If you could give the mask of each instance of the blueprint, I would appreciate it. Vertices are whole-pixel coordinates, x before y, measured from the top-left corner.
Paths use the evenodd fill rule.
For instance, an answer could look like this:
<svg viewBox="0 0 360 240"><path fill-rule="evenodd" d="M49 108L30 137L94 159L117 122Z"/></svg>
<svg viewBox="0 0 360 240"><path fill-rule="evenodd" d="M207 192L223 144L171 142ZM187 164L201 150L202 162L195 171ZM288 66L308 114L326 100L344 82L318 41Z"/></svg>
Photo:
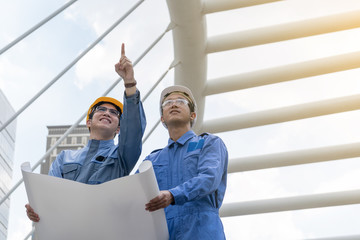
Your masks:
<svg viewBox="0 0 360 240"><path fill-rule="evenodd" d="M40 221L35 224L36 233L39 240L118 240L122 239L127 240L160 240L169 238L168 233L164 210L162 209L151 213L145 210L145 204L150 200L159 194L159 190L153 168L150 161L144 161L139 168L139 173L117 179L97 185L90 185L55 177L31 172L30 164L27 162L23 163L21 167L27 194L30 205L40 217Z"/></svg>

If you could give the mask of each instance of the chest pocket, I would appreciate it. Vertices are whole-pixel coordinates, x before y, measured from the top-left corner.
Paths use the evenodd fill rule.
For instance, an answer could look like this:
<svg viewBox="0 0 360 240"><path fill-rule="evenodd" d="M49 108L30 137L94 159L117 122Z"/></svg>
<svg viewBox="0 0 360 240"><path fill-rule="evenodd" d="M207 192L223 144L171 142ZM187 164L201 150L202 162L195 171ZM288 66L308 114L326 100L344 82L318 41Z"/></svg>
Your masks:
<svg viewBox="0 0 360 240"><path fill-rule="evenodd" d="M118 164L115 165L115 160L110 158L105 158L104 162L96 161L91 161L89 165L87 166L89 170L88 171L88 178L87 183L90 184L98 184L106 182L123 176L121 174L119 170L120 168Z"/></svg>
<svg viewBox="0 0 360 240"><path fill-rule="evenodd" d="M188 153L184 156L184 164L185 166L183 176L185 176L185 178L184 180L186 181L198 175L198 162L200 153L200 149L198 149Z"/></svg>
<svg viewBox="0 0 360 240"><path fill-rule="evenodd" d="M190 142L187 148L187 152L184 157L184 159L185 171L183 175L185 176L185 181L198 175L198 166L199 156L202 149L204 145L204 139L201 139L197 142Z"/></svg>
<svg viewBox="0 0 360 240"><path fill-rule="evenodd" d="M62 176L64 179L73 180L75 181L76 179L79 175L81 167L81 165L77 164L65 164L64 166L63 164L63 169Z"/></svg>
<svg viewBox="0 0 360 240"><path fill-rule="evenodd" d="M157 162L153 162L153 167L157 180L159 187L160 190L165 190L169 189L170 186L168 186L168 173L167 175L168 164L164 163Z"/></svg>

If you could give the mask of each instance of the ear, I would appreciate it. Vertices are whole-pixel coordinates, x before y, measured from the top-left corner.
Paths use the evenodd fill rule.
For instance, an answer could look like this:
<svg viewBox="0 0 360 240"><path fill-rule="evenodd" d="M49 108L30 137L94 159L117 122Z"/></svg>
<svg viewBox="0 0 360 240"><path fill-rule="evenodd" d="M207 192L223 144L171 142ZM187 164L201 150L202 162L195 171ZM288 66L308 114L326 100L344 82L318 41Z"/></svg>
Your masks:
<svg viewBox="0 0 360 240"><path fill-rule="evenodd" d="M190 119L193 120L196 118L196 113L195 112L191 112L190 115Z"/></svg>
<svg viewBox="0 0 360 240"><path fill-rule="evenodd" d="M88 119L86 122L86 126L89 128L91 124L92 119Z"/></svg>
<svg viewBox="0 0 360 240"><path fill-rule="evenodd" d="M117 135L120 131L120 126L118 126L116 132Z"/></svg>
<svg viewBox="0 0 360 240"><path fill-rule="evenodd" d="M162 119L160 119L163 125L167 130L168 128L162 115L161 118Z"/></svg>

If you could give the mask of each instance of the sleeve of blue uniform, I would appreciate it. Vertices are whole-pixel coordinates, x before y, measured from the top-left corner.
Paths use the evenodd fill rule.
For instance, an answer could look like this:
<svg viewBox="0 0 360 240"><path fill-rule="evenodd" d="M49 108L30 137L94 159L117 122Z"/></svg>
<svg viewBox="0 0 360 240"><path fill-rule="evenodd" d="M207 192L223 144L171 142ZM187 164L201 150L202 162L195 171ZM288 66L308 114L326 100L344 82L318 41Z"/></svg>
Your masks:
<svg viewBox="0 0 360 240"><path fill-rule="evenodd" d="M214 136L206 138L206 140L198 161L198 175L195 177L169 190L174 197L175 204L180 205L190 201L194 201L199 199L214 192L218 187L222 180L223 174L226 174L228 155L227 150L222 140L217 137Z"/></svg>
<svg viewBox="0 0 360 240"><path fill-rule="evenodd" d="M64 152L62 151L56 158L54 162L51 164L48 175L62 178L61 169L61 164L63 161L62 162Z"/></svg>
<svg viewBox="0 0 360 240"><path fill-rule="evenodd" d="M127 97L124 92L124 105L122 117L120 121L120 131L118 140L119 140L118 144L119 148L118 149L121 161L128 174L129 174L135 165L141 153L142 147L142 138L145 130L146 122L145 114L143 108L142 103L140 100L140 92L137 90L135 94L131 96Z"/></svg>

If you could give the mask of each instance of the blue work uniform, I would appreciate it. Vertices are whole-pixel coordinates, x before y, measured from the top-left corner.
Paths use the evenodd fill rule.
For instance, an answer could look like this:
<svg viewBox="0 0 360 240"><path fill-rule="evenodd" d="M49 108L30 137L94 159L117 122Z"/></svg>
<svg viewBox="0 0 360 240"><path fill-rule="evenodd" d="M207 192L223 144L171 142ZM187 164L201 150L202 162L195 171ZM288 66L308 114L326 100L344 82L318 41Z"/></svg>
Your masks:
<svg viewBox="0 0 360 240"><path fill-rule="evenodd" d="M165 208L165 212L169 231L170 239L181 239L185 240L194 239L214 240L225 239L223 227L219 214L219 208L221 207L226 188L228 157L228 153L225 145L219 137L211 134L204 134L197 136L193 131L189 131L175 142L169 138L168 145L164 148L153 152L145 159L151 161L155 172L160 190L169 190L172 194L174 198L174 203Z"/></svg>
<svg viewBox="0 0 360 240"><path fill-rule="evenodd" d="M142 145L142 138L146 124L146 120L138 89L135 94L128 97L124 93L124 104L123 113L120 122L120 132L118 136L118 145L114 145L114 140L98 140L90 139L86 147L78 150L65 150L60 153L52 164L49 171L49 175L55 176L88 184L98 184L128 175L135 165L141 153Z"/></svg>

